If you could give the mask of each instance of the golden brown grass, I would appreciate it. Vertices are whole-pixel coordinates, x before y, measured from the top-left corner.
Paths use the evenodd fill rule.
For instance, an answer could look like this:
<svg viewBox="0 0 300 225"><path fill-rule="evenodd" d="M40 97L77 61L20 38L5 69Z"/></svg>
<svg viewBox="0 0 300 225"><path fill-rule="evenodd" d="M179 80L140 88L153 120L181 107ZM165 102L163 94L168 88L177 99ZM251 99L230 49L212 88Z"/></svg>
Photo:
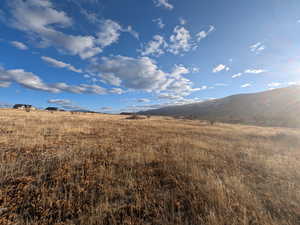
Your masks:
<svg viewBox="0 0 300 225"><path fill-rule="evenodd" d="M178 120L169 118L155 117L143 120L127 120L125 116L114 116L95 114L71 114L67 112L28 112L12 110L0 110L0 224L61 225L66 224L79 225L150 224L170 225L181 224L198 225L295 225L300 224L300 130L277 128L265 128L250 126L219 124L212 126L200 121Z"/></svg>

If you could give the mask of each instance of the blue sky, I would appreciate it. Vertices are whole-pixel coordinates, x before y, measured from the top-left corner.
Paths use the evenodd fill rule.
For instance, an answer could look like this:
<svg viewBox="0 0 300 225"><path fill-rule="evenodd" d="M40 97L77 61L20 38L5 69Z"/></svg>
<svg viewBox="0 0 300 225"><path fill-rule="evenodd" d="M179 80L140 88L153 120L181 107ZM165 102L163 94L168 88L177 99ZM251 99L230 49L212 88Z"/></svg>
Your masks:
<svg viewBox="0 0 300 225"><path fill-rule="evenodd" d="M255 0L249 1L239 0L121 0L2 0L0 6L0 106L18 103L26 103L39 107L56 106L67 109L86 109L104 112L137 111L168 105L189 103L227 96L233 94L255 92L297 84L300 80L300 2L296 0Z"/></svg>

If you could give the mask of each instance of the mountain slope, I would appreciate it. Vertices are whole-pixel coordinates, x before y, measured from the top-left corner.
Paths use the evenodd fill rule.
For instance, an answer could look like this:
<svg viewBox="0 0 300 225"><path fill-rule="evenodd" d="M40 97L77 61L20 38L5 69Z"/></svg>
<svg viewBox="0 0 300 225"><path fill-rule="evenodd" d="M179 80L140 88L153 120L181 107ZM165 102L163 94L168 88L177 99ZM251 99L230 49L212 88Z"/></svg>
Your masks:
<svg viewBox="0 0 300 225"><path fill-rule="evenodd" d="M244 123L260 125L277 126L300 127L300 86L291 86L291 87L276 89L258 93L248 94L241 94L204 102L184 105L171 106L158 109L141 112L141 114L173 116L182 116L194 119L202 119L236 123Z"/></svg>

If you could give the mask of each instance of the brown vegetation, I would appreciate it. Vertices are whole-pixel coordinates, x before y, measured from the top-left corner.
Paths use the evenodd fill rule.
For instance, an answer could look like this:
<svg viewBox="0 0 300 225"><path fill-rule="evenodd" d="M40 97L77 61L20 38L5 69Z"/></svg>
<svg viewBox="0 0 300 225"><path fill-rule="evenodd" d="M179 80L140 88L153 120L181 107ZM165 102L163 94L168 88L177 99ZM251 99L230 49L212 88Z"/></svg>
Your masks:
<svg viewBox="0 0 300 225"><path fill-rule="evenodd" d="M300 225L300 130L277 128L263 128L251 126L230 125L219 123L212 127L205 122L156 117L144 120L125 120L126 116L115 116L92 114L79 114L75 115L65 112L50 113L34 111L29 113L15 110L0 110L0 225L16 224L49 225L151 224L172 225L176 224L235 225Z"/></svg>
<svg viewBox="0 0 300 225"><path fill-rule="evenodd" d="M139 115L135 114L131 115L132 116L125 118L128 119L133 120L137 120L149 118L149 117Z"/></svg>

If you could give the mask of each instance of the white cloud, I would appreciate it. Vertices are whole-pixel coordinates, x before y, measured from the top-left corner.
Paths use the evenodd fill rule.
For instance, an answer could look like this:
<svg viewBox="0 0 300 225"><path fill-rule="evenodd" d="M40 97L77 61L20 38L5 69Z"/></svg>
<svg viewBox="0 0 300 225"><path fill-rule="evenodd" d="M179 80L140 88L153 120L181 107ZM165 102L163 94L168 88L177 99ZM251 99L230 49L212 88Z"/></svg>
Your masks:
<svg viewBox="0 0 300 225"><path fill-rule="evenodd" d="M182 52L187 52L191 50L193 46L193 44L191 41L191 37L190 33L186 28L178 26L176 26L173 31L174 33L170 38L169 52L170 52L176 55L181 53Z"/></svg>
<svg viewBox="0 0 300 225"><path fill-rule="evenodd" d="M119 88L111 88L113 89L109 90L109 93L116 94L120 94L118 95L125 93L125 91L123 89Z"/></svg>
<svg viewBox="0 0 300 225"><path fill-rule="evenodd" d="M143 56L148 55L160 56L161 55L165 53L165 50L175 55L182 54L191 50L194 50L198 48L197 44L200 40L204 38L215 29L212 25L210 28L207 32L203 31L197 34L195 38L191 35L189 30L182 26L176 26L173 30L173 34L170 36L169 41L165 41L163 37L159 35L155 35L151 41L147 44L144 50L139 50L141 51Z"/></svg>
<svg viewBox="0 0 300 225"><path fill-rule="evenodd" d="M11 21L12 26L29 34L31 39L34 39L39 42L40 46L46 47L53 46L67 54L74 55L78 55L83 59L92 57L102 52L104 48L118 41L121 32L130 32L133 36L138 37L138 34L133 30L131 26L128 26L128 28L124 29L116 22L111 20L102 20L100 26L100 30L95 37L90 35L83 36L81 35L70 35L58 30L63 28L70 27L73 23L72 19L64 12L56 10L53 5L49 0L29 0L25 1L21 0L12 0L9 4L11 9L11 13L13 17Z"/></svg>
<svg viewBox="0 0 300 225"><path fill-rule="evenodd" d="M246 88L252 86L252 84L248 83L241 85L242 88Z"/></svg>
<svg viewBox="0 0 300 225"><path fill-rule="evenodd" d="M10 86L11 84L11 82L7 81L0 81L0 88L6 88Z"/></svg>
<svg viewBox="0 0 300 225"><path fill-rule="evenodd" d="M239 73L232 75L232 78L237 78L242 76L242 73Z"/></svg>
<svg viewBox="0 0 300 225"><path fill-rule="evenodd" d="M51 2L47 0L29 0L27 1L19 0L10 1L11 12L13 16L11 23L12 26L20 30L27 32L31 37L41 42L44 47L49 46L54 46L59 49L64 51L69 54L74 55L78 55L82 58L89 58L99 53L103 50L96 46L94 37L90 36L80 36L68 35L56 30L58 28L64 28L72 25L72 19L66 15L63 11L56 10Z"/></svg>
<svg viewBox="0 0 300 225"><path fill-rule="evenodd" d="M100 44L102 48L103 48L112 44L118 41L122 28L119 24L114 21L110 20L103 20L100 27L100 32L97 33L97 38L96 42Z"/></svg>
<svg viewBox="0 0 300 225"><path fill-rule="evenodd" d="M24 43L17 41L13 41L9 43L12 43L10 44L17 48L21 50L28 50L28 48Z"/></svg>
<svg viewBox="0 0 300 225"><path fill-rule="evenodd" d="M273 83L269 83L268 86L269 87L273 88L281 86L282 84L278 82L271 82Z"/></svg>
<svg viewBox="0 0 300 225"><path fill-rule="evenodd" d="M63 109L70 110L88 110L80 106L74 105L74 104L71 100L65 99L49 99L47 102L50 104L54 104L59 106L63 108Z"/></svg>
<svg viewBox="0 0 300 225"><path fill-rule="evenodd" d="M142 99L138 99L137 102L142 103L146 103L150 102L150 100L146 98L140 98Z"/></svg>
<svg viewBox="0 0 300 225"><path fill-rule="evenodd" d="M219 65L214 68L213 68L212 72L215 73L216 73L220 72L224 70L228 71L230 68L225 65L221 64Z"/></svg>
<svg viewBox="0 0 300 225"><path fill-rule="evenodd" d="M161 18L156 18L158 19L154 19L153 22L156 23L159 28L162 29L166 26L165 25L162 20Z"/></svg>
<svg viewBox="0 0 300 225"><path fill-rule="evenodd" d="M80 8L80 13L85 16L88 21L93 24L100 23L101 21L98 17L96 13L93 13L83 8L79 5L78 5Z"/></svg>
<svg viewBox="0 0 300 225"><path fill-rule="evenodd" d="M180 19L179 17L179 22L182 26L183 25L187 24L187 20L185 20L185 19L181 17Z"/></svg>
<svg viewBox="0 0 300 225"><path fill-rule="evenodd" d="M102 57L101 60L93 62L90 68L91 72L95 73L103 79L109 82L107 77L112 77L116 79L119 78L118 86L123 87L130 90L139 90L158 93L162 91L166 91L179 94L177 95L187 95L194 91L200 90L200 88L193 88L193 83L189 80L180 75L187 73L186 69L182 66L175 66L175 69L170 73L165 72L159 69L154 61L147 57L134 58L123 56L113 56L111 57Z"/></svg>
<svg viewBox="0 0 300 225"><path fill-rule="evenodd" d="M131 34L134 38L139 39L139 35L138 32L137 32L134 30L133 30L132 26L128 26L125 30L123 27L122 31L125 32L127 32Z"/></svg>
<svg viewBox="0 0 300 225"><path fill-rule="evenodd" d="M60 68L65 68L71 71L78 73L82 73L82 70L80 69L75 68L75 67L70 64L65 63L61 61L59 61L53 58L45 56L43 56L40 58L49 64L55 67Z"/></svg>
<svg viewBox="0 0 300 225"><path fill-rule="evenodd" d="M171 10L175 7L167 1L169 0L153 0L155 4L157 7L161 7Z"/></svg>
<svg viewBox="0 0 300 225"><path fill-rule="evenodd" d="M96 85L89 85L85 84L75 85L71 85L64 83L60 83L48 84L44 82L41 78L33 73L29 72L27 72L22 69L5 70L4 68L0 68L0 82L8 84L5 86L7 87L13 82L17 83L22 86L26 88L35 90L44 91L55 93L57 93L65 91L65 92L78 93L105 94L106 93L106 89Z"/></svg>
<svg viewBox="0 0 300 225"><path fill-rule="evenodd" d="M25 1L21 0L13 0L9 2L9 3L12 8L12 13L14 17L13 25L21 30L30 31L48 31L50 30L46 27L50 27L55 24L60 27L66 27L71 25L72 21L63 11L59 11L55 10L52 3L48 0L29 0Z"/></svg>
<svg viewBox="0 0 300 225"><path fill-rule="evenodd" d="M174 77L179 78L182 76L180 75L188 74L190 72L189 69L188 69L182 65L175 65L173 70L172 74Z"/></svg>
<svg viewBox="0 0 300 225"><path fill-rule="evenodd" d="M166 42L163 37L159 35L155 35L151 41L146 45L144 50L138 50L141 51L141 55L144 56L150 55L159 56L163 54L164 54L164 48L166 48L168 46Z"/></svg>
<svg viewBox="0 0 300 225"><path fill-rule="evenodd" d="M210 26L208 31L204 31L204 30L199 32L199 33L196 34L196 37L198 42L205 38L211 33L214 31L215 31L215 27L211 25Z"/></svg>
<svg viewBox="0 0 300 225"><path fill-rule="evenodd" d="M181 96L168 93L163 93L159 95L158 98L161 99L166 99L171 100L180 99L183 97Z"/></svg>
<svg viewBox="0 0 300 225"><path fill-rule="evenodd" d="M287 85L292 86L292 85L296 85L300 82L288 82Z"/></svg>
<svg viewBox="0 0 300 225"><path fill-rule="evenodd" d="M196 67L192 67L191 70L193 73L198 73L200 70L200 68Z"/></svg>
<svg viewBox="0 0 300 225"><path fill-rule="evenodd" d="M106 73L105 76L99 76L101 77L101 81L108 84L115 86L120 86L122 82L120 78L115 76L113 73Z"/></svg>
<svg viewBox="0 0 300 225"><path fill-rule="evenodd" d="M263 43L259 42L257 43L256 43L252 45L248 48L250 48L250 51L255 52L257 54L261 53L264 49L265 51L265 45Z"/></svg>
<svg viewBox="0 0 300 225"><path fill-rule="evenodd" d="M171 106L189 104L202 102L204 101L199 98L184 98L179 96L177 99L175 95L174 97L176 98L169 97L171 98L161 98L164 99L170 100L169 102L165 102L156 104L140 105L138 106L134 105L130 106L125 109L122 109L122 111L128 111L133 112L137 111L154 109L166 107Z"/></svg>
<svg viewBox="0 0 300 225"><path fill-rule="evenodd" d="M100 30L97 34L97 38L96 42L98 45L99 43L102 48L106 47L115 43L119 40L122 31L123 32L127 32L129 33L137 39L139 39L139 35L136 31L135 32L131 26L129 26L126 28L122 28L122 26L118 23L109 19L107 20L102 20L100 26Z"/></svg>
<svg viewBox="0 0 300 225"><path fill-rule="evenodd" d="M121 56L117 56L113 57L102 57L102 60L99 62L94 62L91 69L95 72L98 72L102 79L107 79L104 77L112 77L117 78L121 81L119 85L129 89L143 90L152 91L162 89L167 80L166 74L162 71L158 69L156 65L150 58L146 57L139 58L137 59L129 57Z"/></svg>
<svg viewBox="0 0 300 225"><path fill-rule="evenodd" d="M260 69L248 69L244 71L244 73L251 74L259 74L267 72L266 70Z"/></svg>
<svg viewBox="0 0 300 225"><path fill-rule="evenodd" d="M32 73L28 72L25 71L21 69L7 70L0 68L0 81L3 81L8 83L15 82L27 88L38 90L53 92L59 92L58 90L45 84L39 77Z"/></svg>
<svg viewBox="0 0 300 225"><path fill-rule="evenodd" d="M63 105L67 104L71 104L71 101L67 99L51 99L47 101L48 103L59 104L65 104Z"/></svg>
<svg viewBox="0 0 300 225"><path fill-rule="evenodd" d="M228 84L222 83L216 83L215 86L223 87L228 86Z"/></svg>
<svg viewBox="0 0 300 225"><path fill-rule="evenodd" d="M212 26L211 25L208 31L202 31L196 34L195 37L192 36L189 30L184 27L185 26L179 25L181 26L176 26L173 30L173 34L168 38L170 39L165 41L163 37L159 35L155 35L151 41L147 44L144 50L140 50L144 56L147 55L153 55L158 56L165 53L165 50L173 54L178 55L180 54L183 55L183 53L188 52L191 50L196 50L198 47L198 42L200 42L203 38L207 37L210 33L214 31L216 29ZM181 24L185 23L184 21L180 21Z"/></svg>

